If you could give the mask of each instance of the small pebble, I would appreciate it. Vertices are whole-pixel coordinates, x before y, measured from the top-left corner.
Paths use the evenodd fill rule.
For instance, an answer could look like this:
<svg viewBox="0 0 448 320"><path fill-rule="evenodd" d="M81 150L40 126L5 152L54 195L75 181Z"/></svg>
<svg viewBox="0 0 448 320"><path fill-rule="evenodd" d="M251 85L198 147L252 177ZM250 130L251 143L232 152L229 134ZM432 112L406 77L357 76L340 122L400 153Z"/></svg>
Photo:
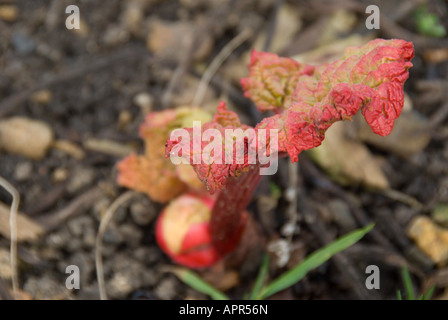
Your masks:
<svg viewBox="0 0 448 320"><path fill-rule="evenodd" d="M448 263L448 229L442 228L437 225L429 218L425 216L416 216L410 223L407 229L407 235L414 240L419 249L423 252L436 264L440 267L446 266Z"/></svg>
<svg viewBox="0 0 448 320"><path fill-rule="evenodd" d="M127 223L128 224L123 224L119 226L119 231L121 234L125 243L126 243L131 247L135 248L139 245L143 237L142 231L137 227L134 225Z"/></svg>
<svg viewBox="0 0 448 320"><path fill-rule="evenodd" d="M111 223L107 229L104 234L104 238L103 239L104 243L112 244L117 245L123 242L124 240L123 236L121 234L117 228L113 225Z"/></svg>
<svg viewBox="0 0 448 320"><path fill-rule="evenodd" d="M10 153L24 156L33 159L40 159L44 157L54 138L52 129L44 122L23 117L14 117L0 121L0 148L4 149Z"/></svg>
<svg viewBox="0 0 448 320"><path fill-rule="evenodd" d="M20 54L27 55L33 53L36 47L36 42L32 38L25 34L21 32L18 31L13 33L12 38L12 44L16 52Z"/></svg>
<svg viewBox="0 0 448 320"><path fill-rule="evenodd" d="M0 8L0 19L6 22L12 22L16 21L17 17L18 17L19 11L17 7L13 5L1 5Z"/></svg>
<svg viewBox="0 0 448 320"><path fill-rule="evenodd" d="M30 99L34 102L42 105L46 105L50 102L52 98L52 94L50 90L48 90L44 89L36 92L31 95Z"/></svg>
<svg viewBox="0 0 448 320"><path fill-rule="evenodd" d="M102 41L103 39L104 44L111 46L116 46L124 43L128 41L130 36L128 32L124 28L122 25L119 24L115 25L113 24L108 27L104 33L103 37Z"/></svg>
<svg viewBox="0 0 448 320"><path fill-rule="evenodd" d="M26 280L23 288L26 292L30 293L33 298L37 300L55 300L66 299L71 295L71 291L65 287L65 281L58 280L53 276L48 274L44 274L37 277L31 277Z"/></svg>
<svg viewBox="0 0 448 320"><path fill-rule="evenodd" d="M275 255L276 259L276 264L278 268L283 268L288 262L290 258L291 249L290 244L287 240L283 239L278 239L270 241L267 245L267 250Z"/></svg>
<svg viewBox="0 0 448 320"><path fill-rule="evenodd" d="M15 170L14 175L14 179L17 181L23 181L27 180L31 177L33 169L32 163L30 162L19 162L16 167Z"/></svg>
<svg viewBox="0 0 448 320"><path fill-rule="evenodd" d="M93 219L86 215L83 215L69 220L67 223L67 227L71 234L75 237L82 237L84 233L85 233L87 229L93 229Z"/></svg>
<svg viewBox="0 0 448 320"><path fill-rule="evenodd" d="M136 224L141 226L145 226L151 223L155 218L157 214L154 207L152 205L148 199L144 199L147 201L138 201L131 204L130 209L131 215L133 220Z"/></svg>
<svg viewBox="0 0 448 320"><path fill-rule="evenodd" d="M67 191L71 194L72 194L76 193L82 189L91 185L95 177L95 171L91 168L77 167L70 175L71 177L69 182L67 186Z"/></svg>
<svg viewBox="0 0 448 320"><path fill-rule="evenodd" d="M173 277L169 277L162 279L162 280L157 286L154 290L154 294L160 299L165 300L171 300L175 298L177 294L176 281Z"/></svg>
<svg viewBox="0 0 448 320"><path fill-rule="evenodd" d="M65 232L54 232L46 236L45 240L47 245L51 247L58 248L64 248L67 244L69 242L70 238L69 234Z"/></svg>
<svg viewBox="0 0 448 320"><path fill-rule="evenodd" d="M53 173L52 178L55 183L58 183L64 181L68 178L69 173L67 169L63 168L56 168Z"/></svg>
<svg viewBox="0 0 448 320"><path fill-rule="evenodd" d="M125 130L127 126L131 123L132 119L132 114L127 110L123 110L119 113L118 122L118 126L117 124L118 130L122 131Z"/></svg>
<svg viewBox="0 0 448 320"><path fill-rule="evenodd" d="M150 94L146 93L143 92L136 95L133 100L135 104L139 107L140 107L142 114L145 115L151 112L153 107L154 100L152 96Z"/></svg>
<svg viewBox="0 0 448 320"><path fill-rule="evenodd" d="M125 298L134 291L144 286L154 285L156 280L154 276L154 273L147 269L137 261L126 255L122 254L116 254L113 259L106 262L105 272L112 274L112 278L107 281L106 284L108 295L115 298Z"/></svg>
<svg viewBox="0 0 448 320"><path fill-rule="evenodd" d="M333 200L328 202L328 207L331 214L334 222L339 225L343 233L346 233L353 230L357 227L356 221L354 219L352 214L351 214L349 206L345 202L338 200Z"/></svg>

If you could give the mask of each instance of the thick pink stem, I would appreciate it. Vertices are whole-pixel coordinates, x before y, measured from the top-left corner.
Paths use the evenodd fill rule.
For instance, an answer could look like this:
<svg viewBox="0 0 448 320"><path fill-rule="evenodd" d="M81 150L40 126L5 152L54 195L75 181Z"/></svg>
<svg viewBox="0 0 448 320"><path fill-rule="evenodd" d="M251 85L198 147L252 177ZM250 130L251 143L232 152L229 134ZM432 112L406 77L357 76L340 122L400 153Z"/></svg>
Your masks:
<svg viewBox="0 0 448 320"><path fill-rule="evenodd" d="M213 208L210 226L213 244L223 255L233 250L238 243L244 230L245 225L247 218L247 214L245 210L250 201L253 194L261 178L259 171L259 166L255 165L247 172L238 177L230 178L225 188L220 192Z"/></svg>

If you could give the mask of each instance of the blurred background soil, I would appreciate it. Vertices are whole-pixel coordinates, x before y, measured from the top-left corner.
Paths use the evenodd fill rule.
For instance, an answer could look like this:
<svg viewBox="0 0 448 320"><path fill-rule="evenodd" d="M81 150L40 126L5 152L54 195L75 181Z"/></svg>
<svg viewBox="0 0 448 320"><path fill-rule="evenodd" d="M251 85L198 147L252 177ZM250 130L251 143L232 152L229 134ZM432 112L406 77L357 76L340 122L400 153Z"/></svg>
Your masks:
<svg viewBox="0 0 448 320"><path fill-rule="evenodd" d="M435 285L434 299L448 299L448 40L446 36L448 2L443 0L395 1L257 0L107 0L0 0L0 175L16 187L21 196L19 227L19 274L21 297L29 299L99 299L94 258L95 240L100 220L108 207L125 190L116 184L116 163L132 151L140 152L143 146L137 129L148 112L191 104L203 72L229 41L243 33L247 38L221 66L207 89L202 106L213 113L221 99L240 115L243 122L254 125L263 117L243 94L238 80L248 74L247 66L252 48L268 51L309 63L320 63L341 57L346 46L361 45L374 38L399 38L413 42L416 52L409 78L405 85L406 99L405 108L390 138L377 138L357 118L334 129L318 150L302 154L297 166L282 158L277 175L264 177L249 207L255 225L245 240L259 243L258 249L239 257L232 257L208 270L199 271L204 278L234 298L242 298L254 282L264 252L271 254L270 276L278 275L303 260L305 256L343 234L372 222L376 224L374 230L358 243L312 272L303 281L272 297L276 299L395 299L397 290L403 290L400 272L403 265L409 268L416 291L423 292ZM114 299L203 299L208 298L186 286L165 268L173 263L159 250L154 238L154 221L162 207L142 194L117 211L104 237L103 257L107 294ZM9 216L10 195L0 187L0 292L3 299L10 297L11 269L9 261ZM81 286L78 291L65 288L66 266L75 264L81 269ZM381 286L379 290L366 290L366 266L374 264L381 269ZM80 8L81 29L65 29L66 7L73 4ZM366 7L373 4L380 9L380 29L366 29Z"/></svg>

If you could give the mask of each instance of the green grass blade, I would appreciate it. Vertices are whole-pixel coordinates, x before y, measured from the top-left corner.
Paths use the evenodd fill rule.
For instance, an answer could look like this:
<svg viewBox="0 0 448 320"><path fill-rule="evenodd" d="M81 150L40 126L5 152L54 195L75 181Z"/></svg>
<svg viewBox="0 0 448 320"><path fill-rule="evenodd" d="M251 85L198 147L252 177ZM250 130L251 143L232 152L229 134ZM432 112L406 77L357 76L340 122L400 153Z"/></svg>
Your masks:
<svg viewBox="0 0 448 320"><path fill-rule="evenodd" d="M407 268L405 267L403 267L401 273L403 282L405 287L406 297L407 300L415 300L415 295L413 286L411 278Z"/></svg>
<svg viewBox="0 0 448 320"><path fill-rule="evenodd" d="M255 297L257 297L261 290L269 271L269 255L265 254L260 268L254 285L249 297L250 300L255 299Z"/></svg>
<svg viewBox="0 0 448 320"><path fill-rule="evenodd" d="M337 253L349 247L358 241L373 228L373 224L369 224L369 225L361 229L356 230L338 239L325 247L316 251L302 262L276 279L263 289L256 299L264 299L286 288L291 286L299 281L311 270L316 268L324 263Z"/></svg>
<svg viewBox="0 0 448 320"><path fill-rule="evenodd" d="M189 286L198 291L209 296L215 300L230 300L226 295L209 284L203 280L195 273L187 269L176 268L173 270L171 270L178 278Z"/></svg>
<svg viewBox="0 0 448 320"><path fill-rule="evenodd" d="M423 300L430 300L434 292L435 288L435 286L432 286L423 296Z"/></svg>
<svg viewBox="0 0 448 320"><path fill-rule="evenodd" d="M403 300L401 293L401 291L399 290L397 290L397 300Z"/></svg>

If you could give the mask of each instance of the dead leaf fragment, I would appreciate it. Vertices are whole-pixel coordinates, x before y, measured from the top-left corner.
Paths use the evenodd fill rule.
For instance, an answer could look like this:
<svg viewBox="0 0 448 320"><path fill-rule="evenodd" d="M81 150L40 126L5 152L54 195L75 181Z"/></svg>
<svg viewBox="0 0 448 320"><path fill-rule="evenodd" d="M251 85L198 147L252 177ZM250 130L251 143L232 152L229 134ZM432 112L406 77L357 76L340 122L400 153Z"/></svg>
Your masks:
<svg viewBox="0 0 448 320"><path fill-rule="evenodd" d="M278 12L277 23L274 34L272 37L272 42L270 46L269 51L273 53L279 53L288 45L293 41L294 37L301 29L303 24L302 19L299 12L296 7L288 4L284 4ZM256 40L254 46L255 49L261 51L263 50L268 32L263 32Z"/></svg>
<svg viewBox="0 0 448 320"><path fill-rule="evenodd" d="M373 132L365 120L360 114L353 117L353 122L348 124L346 128L350 135L354 136L358 139L378 148L392 153L404 158L407 158L424 150L431 140L431 135L429 130L425 130L428 122L426 118L425 118L415 111L403 111L399 118L395 121L394 128L390 135L383 137L373 133Z"/></svg>
<svg viewBox="0 0 448 320"><path fill-rule="evenodd" d="M30 98L33 102L38 103L36 104L47 105L52 99L52 93L50 90L44 89L45 90L40 90L32 94Z"/></svg>
<svg viewBox="0 0 448 320"><path fill-rule="evenodd" d="M437 225L429 218L425 216L418 216L411 221L407 229L407 233L408 237L415 241L420 250L426 254L430 259L440 267L446 266L448 262L448 229L442 228Z"/></svg>
<svg viewBox="0 0 448 320"><path fill-rule="evenodd" d="M147 48L157 56L166 59L172 59L176 61L182 61L190 46L190 41L197 40L193 56L194 60L199 61L203 59L209 55L213 47L213 40L208 33L203 32L195 39L197 35L195 25L189 22L174 22L158 20L153 20L150 25L150 31L147 38Z"/></svg>
<svg viewBox="0 0 448 320"><path fill-rule="evenodd" d="M437 64L445 61L448 60L448 48L436 48L438 49L433 49L425 50L423 54L424 59L428 62Z"/></svg>
<svg viewBox="0 0 448 320"><path fill-rule="evenodd" d="M17 215L17 239L19 242L24 241L34 241L38 239L40 235L42 235L44 231L43 227L32 220L22 213L19 212ZM10 227L9 223L10 213L10 207L0 202L0 234L6 238L10 239Z"/></svg>
<svg viewBox="0 0 448 320"><path fill-rule="evenodd" d="M85 153L83 149L76 144L68 140L56 140L52 145L53 148L61 151L69 155L78 160L82 160L85 156Z"/></svg>
<svg viewBox="0 0 448 320"><path fill-rule="evenodd" d="M13 5L3 5L1 6L0 7L0 19L6 22L12 22L16 21L17 17L18 17L19 11L17 7Z"/></svg>
<svg viewBox="0 0 448 320"><path fill-rule="evenodd" d="M107 139L87 138L83 144L85 149L102 153L107 154L113 156L123 157L128 155L134 151L134 148L125 144L119 143L119 142Z"/></svg>
<svg viewBox="0 0 448 320"><path fill-rule="evenodd" d="M327 130L325 139L319 147L307 151L313 161L326 171L333 180L342 185L346 185L361 184L365 186L381 190L389 188L388 181L378 162L365 145L357 141L350 139L344 135L344 122L336 122Z"/></svg>
<svg viewBox="0 0 448 320"><path fill-rule="evenodd" d="M13 273L12 270L10 260L10 255L9 251L3 248L0 248L0 278L7 279L7 280L11 279Z"/></svg>

